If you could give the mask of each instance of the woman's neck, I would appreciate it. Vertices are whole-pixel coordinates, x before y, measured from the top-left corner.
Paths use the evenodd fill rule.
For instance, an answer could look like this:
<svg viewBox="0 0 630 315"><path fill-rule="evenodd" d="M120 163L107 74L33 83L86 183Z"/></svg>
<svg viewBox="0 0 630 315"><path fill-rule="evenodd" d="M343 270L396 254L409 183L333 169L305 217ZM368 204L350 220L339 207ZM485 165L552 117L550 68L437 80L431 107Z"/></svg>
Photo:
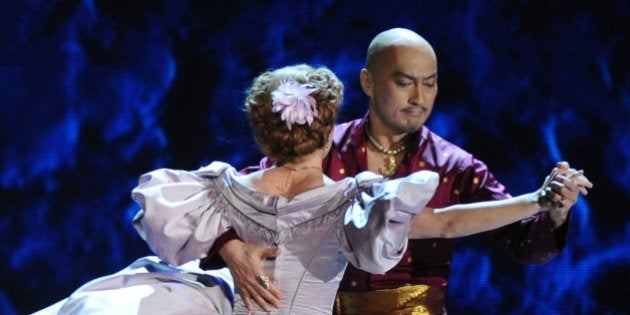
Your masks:
<svg viewBox="0 0 630 315"><path fill-rule="evenodd" d="M275 183L282 182L281 186L275 186L278 190L278 194L287 197L291 197L307 191L324 185L322 166L322 158L319 150L308 155L282 163L278 163L276 168L270 170L270 175L276 175L270 178L276 177Z"/></svg>
<svg viewBox="0 0 630 315"><path fill-rule="evenodd" d="M281 160L275 166L282 167L293 169L298 169L310 167L319 167L321 168L323 156L319 149L315 151L315 152L285 161Z"/></svg>
<svg viewBox="0 0 630 315"><path fill-rule="evenodd" d="M289 161L279 162L273 167L253 173L249 178L250 184L255 190L270 195L280 195L289 198L291 198L301 193L320 187L324 185L324 177L322 169L322 153L318 151Z"/></svg>

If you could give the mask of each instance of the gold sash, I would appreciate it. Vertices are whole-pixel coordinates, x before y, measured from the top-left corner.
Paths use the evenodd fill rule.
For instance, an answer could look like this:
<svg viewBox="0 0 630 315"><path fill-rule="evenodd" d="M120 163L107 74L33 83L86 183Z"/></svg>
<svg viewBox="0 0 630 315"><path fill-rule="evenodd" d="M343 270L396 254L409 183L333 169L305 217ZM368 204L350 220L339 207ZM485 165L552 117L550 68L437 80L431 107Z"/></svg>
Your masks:
<svg viewBox="0 0 630 315"><path fill-rule="evenodd" d="M335 302L335 315L363 315L368 314L407 315L411 314L416 315L423 315L446 314L444 306L445 287L434 287L426 285L407 285L394 289L388 289L358 292L338 292Z"/></svg>

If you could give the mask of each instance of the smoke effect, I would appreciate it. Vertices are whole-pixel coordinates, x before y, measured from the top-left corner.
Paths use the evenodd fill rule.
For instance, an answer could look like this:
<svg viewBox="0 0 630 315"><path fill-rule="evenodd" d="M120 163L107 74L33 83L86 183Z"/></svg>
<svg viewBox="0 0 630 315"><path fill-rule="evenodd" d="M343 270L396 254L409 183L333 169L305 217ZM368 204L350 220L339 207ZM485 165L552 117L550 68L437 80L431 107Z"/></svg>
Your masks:
<svg viewBox="0 0 630 315"><path fill-rule="evenodd" d="M565 5L556 1L541 3L486 1L424 4L408 1L389 1L384 5L353 1L292 1L69 1L24 1L0 4L0 210L1 259L0 314L32 313L65 297L88 280L118 271L139 257L151 254L130 225L137 208L128 195L141 174L161 166L193 170L216 159L242 167L256 163L260 157L242 111L244 93L254 76L267 69L303 62L330 67L345 82L347 91L340 121L362 116L367 105L357 80L369 41L377 32L397 26L415 29L432 43L439 57L440 92L428 127L484 160L514 196L535 189L557 160L568 160L575 168L583 168L596 187L572 209L569 239L564 252L544 266L527 266L514 262L476 235L457 242L447 301L449 314L622 314L630 311L624 294L630 289L630 94L629 44L630 5L625 1Z"/></svg>

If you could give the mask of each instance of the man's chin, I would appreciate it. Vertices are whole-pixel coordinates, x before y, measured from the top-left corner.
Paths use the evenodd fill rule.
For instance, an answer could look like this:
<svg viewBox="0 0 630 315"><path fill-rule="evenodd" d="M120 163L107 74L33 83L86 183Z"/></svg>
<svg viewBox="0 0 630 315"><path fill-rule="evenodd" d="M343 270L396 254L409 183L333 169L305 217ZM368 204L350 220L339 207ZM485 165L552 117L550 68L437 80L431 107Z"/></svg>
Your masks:
<svg viewBox="0 0 630 315"><path fill-rule="evenodd" d="M406 124L399 126L398 125L400 133L411 133L419 131L422 127L424 123L427 120L421 119L423 120L417 120L409 121L408 120Z"/></svg>

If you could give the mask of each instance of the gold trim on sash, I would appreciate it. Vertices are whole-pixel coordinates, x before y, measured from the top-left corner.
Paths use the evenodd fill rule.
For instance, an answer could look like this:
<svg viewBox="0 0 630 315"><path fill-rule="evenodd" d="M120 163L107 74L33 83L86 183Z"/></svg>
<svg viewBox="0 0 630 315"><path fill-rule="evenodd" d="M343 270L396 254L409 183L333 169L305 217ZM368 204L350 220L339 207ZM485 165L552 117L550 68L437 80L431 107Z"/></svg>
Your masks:
<svg viewBox="0 0 630 315"><path fill-rule="evenodd" d="M426 285L407 285L398 288L358 292L338 292L335 302L335 315L352 315L359 314L363 315L368 314L407 315L411 314L416 315L423 315L446 314L444 306L445 287L434 287Z"/></svg>

